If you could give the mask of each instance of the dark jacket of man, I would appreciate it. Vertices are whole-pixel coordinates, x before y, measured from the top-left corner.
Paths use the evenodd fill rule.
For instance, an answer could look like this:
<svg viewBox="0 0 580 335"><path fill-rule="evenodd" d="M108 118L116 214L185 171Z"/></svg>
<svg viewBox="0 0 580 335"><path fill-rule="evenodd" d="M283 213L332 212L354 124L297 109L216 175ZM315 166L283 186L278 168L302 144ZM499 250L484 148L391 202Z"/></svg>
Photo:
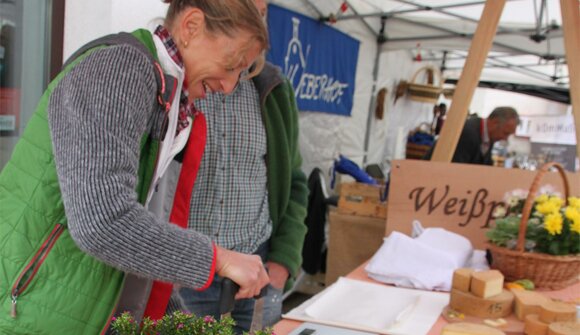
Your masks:
<svg viewBox="0 0 580 335"><path fill-rule="evenodd" d="M489 148L484 156L481 149L482 141L482 134L483 128L481 123L486 121L479 117L471 117L466 120L453 157L451 162L460 163L475 164L488 165L492 165L491 150L493 146L493 142L490 143ZM430 160L434 147L425 155L424 159Z"/></svg>
<svg viewBox="0 0 580 335"><path fill-rule="evenodd" d="M474 117L468 119L465 123L453 157L452 162L473 164L492 165L491 150L494 144L490 142L489 148L484 156L481 149L482 141L482 132L483 130L482 123L486 121L478 117Z"/></svg>

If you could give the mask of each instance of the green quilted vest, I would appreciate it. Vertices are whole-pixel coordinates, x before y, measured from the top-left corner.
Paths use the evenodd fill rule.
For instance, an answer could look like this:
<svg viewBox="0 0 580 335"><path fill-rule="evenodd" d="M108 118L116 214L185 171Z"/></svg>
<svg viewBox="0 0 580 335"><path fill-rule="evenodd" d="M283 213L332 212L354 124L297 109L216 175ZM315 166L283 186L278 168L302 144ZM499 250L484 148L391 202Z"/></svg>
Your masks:
<svg viewBox="0 0 580 335"><path fill-rule="evenodd" d="M13 335L24 334L98 334L107 328L123 285L124 273L107 265L83 252L76 246L69 233L55 166L46 112L51 93L65 74L91 51L85 53L70 64L49 84L14 151L10 160L0 174L0 333ZM140 201L144 202L150 185L159 143L145 134L142 141L138 185L137 190ZM144 30L132 32L156 58L156 53L151 34Z"/></svg>

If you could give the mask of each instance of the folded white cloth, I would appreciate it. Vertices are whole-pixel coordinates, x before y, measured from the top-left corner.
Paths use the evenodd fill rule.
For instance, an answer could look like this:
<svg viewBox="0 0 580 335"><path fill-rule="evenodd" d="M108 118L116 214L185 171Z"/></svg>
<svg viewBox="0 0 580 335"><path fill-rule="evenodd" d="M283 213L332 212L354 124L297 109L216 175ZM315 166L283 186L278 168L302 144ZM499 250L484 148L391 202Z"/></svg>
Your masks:
<svg viewBox="0 0 580 335"><path fill-rule="evenodd" d="M426 245L446 253L446 257L453 261L456 268L463 267L471 257L473 250L471 242L466 238L460 235L441 228L427 228L414 240L425 245Z"/></svg>
<svg viewBox="0 0 580 335"><path fill-rule="evenodd" d="M464 237L441 228L427 228L415 239L398 232L392 232L389 237L385 238L382 246L373 257L365 269L370 277L379 281L399 286L430 290L450 291L453 271L458 268L466 266L471 259L473 248L470 242Z"/></svg>

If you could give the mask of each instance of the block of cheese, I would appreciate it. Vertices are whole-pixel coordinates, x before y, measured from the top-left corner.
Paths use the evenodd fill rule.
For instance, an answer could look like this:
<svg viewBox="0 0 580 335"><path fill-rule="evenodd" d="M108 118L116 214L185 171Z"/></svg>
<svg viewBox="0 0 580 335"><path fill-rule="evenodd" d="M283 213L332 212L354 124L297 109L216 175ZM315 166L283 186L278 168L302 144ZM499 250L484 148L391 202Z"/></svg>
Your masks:
<svg viewBox="0 0 580 335"><path fill-rule="evenodd" d="M504 280L504 276L497 270L489 270L487 271L473 272L471 278L470 291L475 295L482 298L488 298L497 295L501 293L503 289Z"/></svg>
<svg viewBox="0 0 580 335"><path fill-rule="evenodd" d="M463 322L459 323L451 323L446 325L443 329L441 335L505 335L504 332L495 328L479 324Z"/></svg>
<svg viewBox="0 0 580 335"><path fill-rule="evenodd" d="M452 281L452 288L457 289L464 292L469 292L471 280L471 275L474 271L473 269L467 268L461 268L454 271Z"/></svg>
<svg viewBox="0 0 580 335"><path fill-rule="evenodd" d="M497 318L509 316L513 310L513 305L514 297L513 293L507 290L504 290L499 294L489 298L480 298L468 292L463 292L453 288L450 295L450 302L449 304L452 309L470 316L473 316L483 318Z"/></svg>
<svg viewBox="0 0 580 335"><path fill-rule="evenodd" d="M530 315L526 315L525 319L524 332L527 335L547 335L548 329L548 324L543 322L540 320L538 315L534 314L528 314Z"/></svg>
<svg viewBox="0 0 580 335"><path fill-rule="evenodd" d="M576 321L576 307L572 304L559 301L549 301L541 304L540 319L542 321L548 323L559 321Z"/></svg>
<svg viewBox="0 0 580 335"><path fill-rule="evenodd" d="M534 291L531 291L514 289L510 291L515 295L514 305L514 309L515 313L519 320L525 320L526 315L533 314L539 315L541 311L540 306L544 303L550 301L551 299L544 295Z"/></svg>
<svg viewBox="0 0 580 335"><path fill-rule="evenodd" d="M577 321L570 321L568 322L555 322L550 324L548 328L548 335L576 335L580 334L580 323Z"/></svg>

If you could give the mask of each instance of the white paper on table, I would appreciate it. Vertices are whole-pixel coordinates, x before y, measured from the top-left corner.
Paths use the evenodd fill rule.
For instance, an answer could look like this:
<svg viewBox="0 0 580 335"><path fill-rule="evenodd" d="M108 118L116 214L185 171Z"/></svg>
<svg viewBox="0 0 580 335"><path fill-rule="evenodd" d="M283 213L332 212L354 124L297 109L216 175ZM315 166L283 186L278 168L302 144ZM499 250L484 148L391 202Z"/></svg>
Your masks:
<svg viewBox="0 0 580 335"><path fill-rule="evenodd" d="M449 293L433 292L402 288L344 278L340 278L337 282L325 290L283 316L289 319L301 320L384 334L415 335L427 334L431 327L437 320L442 310L449 302ZM395 320L409 305L413 305L400 321L394 324Z"/></svg>

